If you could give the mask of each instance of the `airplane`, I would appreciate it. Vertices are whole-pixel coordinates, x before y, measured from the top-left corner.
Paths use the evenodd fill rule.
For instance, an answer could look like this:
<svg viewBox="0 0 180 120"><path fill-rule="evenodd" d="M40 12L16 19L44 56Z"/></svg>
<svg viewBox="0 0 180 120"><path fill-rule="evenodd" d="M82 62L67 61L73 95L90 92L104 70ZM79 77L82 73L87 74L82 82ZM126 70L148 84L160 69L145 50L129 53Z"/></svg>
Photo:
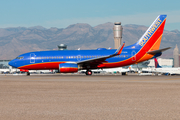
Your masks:
<svg viewBox="0 0 180 120"><path fill-rule="evenodd" d="M103 69L105 72L114 74L115 73L121 73L122 75L126 75L127 72L131 71L130 67L126 69L121 67L116 67L118 68L112 68L108 69L110 68L106 69Z"/></svg>
<svg viewBox="0 0 180 120"><path fill-rule="evenodd" d="M126 75L128 71L129 73L131 71L131 67L127 68L128 69L120 67L115 67L117 68L112 68L102 69L102 71L106 72L104 73L109 73L114 74L121 73L121 75Z"/></svg>
<svg viewBox="0 0 180 120"><path fill-rule="evenodd" d="M137 42L131 45L125 47L124 48L125 44L124 42L118 49L112 49L100 48L93 50L61 50L41 51L31 52L20 55L16 58L10 61L9 64L11 66L20 69L20 71L27 72L27 75L31 75L30 74L29 70L42 70L53 69L57 70L61 73L74 73L79 71L77 70L86 70L86 75L92 75L92 71L90 70L97 69L112 68L125 66L142 62L161 55L163 51L164 51L170 48L159 49L167 15L159 15L147 30Z"/></svg>
<svg viewBox="0 0 180 120"><path fill-rule="evenodd" d="M157 73L161 73L165 75L176 75L180 74L180 67L174 68L165 68L159 65L158 60L157 62L157 58L154 58L155 66L155 68L148 69L144 69L144 71Z"/></svg>

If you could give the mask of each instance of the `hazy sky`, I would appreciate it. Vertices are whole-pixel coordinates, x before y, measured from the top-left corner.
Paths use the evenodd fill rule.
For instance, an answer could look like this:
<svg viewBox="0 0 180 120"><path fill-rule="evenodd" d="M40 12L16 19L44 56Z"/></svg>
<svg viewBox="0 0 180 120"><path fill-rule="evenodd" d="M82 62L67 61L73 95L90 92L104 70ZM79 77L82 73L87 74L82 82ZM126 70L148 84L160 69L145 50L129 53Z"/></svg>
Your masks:
<svg viewBox="0 0 180 120"><path fill-rule="evenodd" d="M167 22L165 28L167 30L172 30L176 29L180 30L180 0L151 0L147 1L143 0L0 0L0 28L11 27L19 27L19 26L23 27L42 26L47 28L54 27L60 28L64 28L72 24L79 23L87 23L94 26L108 22L122 22L122 25L129 24L135 24L149 26L155 19L159 14L167 14Z"/></svg>

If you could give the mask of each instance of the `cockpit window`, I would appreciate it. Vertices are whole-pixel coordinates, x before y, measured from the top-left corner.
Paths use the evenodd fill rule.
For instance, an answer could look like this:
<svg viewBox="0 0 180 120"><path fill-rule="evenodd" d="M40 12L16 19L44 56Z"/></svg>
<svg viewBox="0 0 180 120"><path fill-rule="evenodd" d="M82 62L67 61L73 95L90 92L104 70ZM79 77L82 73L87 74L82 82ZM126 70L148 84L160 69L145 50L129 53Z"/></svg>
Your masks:
<svg viewBox="0 0 180 120"><path fill-rule="evenodd" d="M23 59L25 57L18 57L15 59Z"/></svg>

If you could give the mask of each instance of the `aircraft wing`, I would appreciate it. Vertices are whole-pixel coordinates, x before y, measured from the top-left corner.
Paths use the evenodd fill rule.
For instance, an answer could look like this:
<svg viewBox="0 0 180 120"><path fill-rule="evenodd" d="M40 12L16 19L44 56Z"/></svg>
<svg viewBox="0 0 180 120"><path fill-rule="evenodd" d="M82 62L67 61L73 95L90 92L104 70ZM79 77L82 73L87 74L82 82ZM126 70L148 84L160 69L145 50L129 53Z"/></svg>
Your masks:
<svg viewBox="0 0 180 120"><path fill-rule="evenodd" d="M121 53L125 44L125 43L124 41L123 45L118 48L114 54L109 55L101 57L90 59L78 62L76 63L79 64L84 64L93 63L91 64L95 63L93 64L99 64L103 62L107 62L105 61L108 57L109 58L122 54Z"/></svg>
<svg viewBox="0 0 180 120"><path fill-rule="evenodd" d="M155 54L160 53L171 48L172 47L167 47L167 48L156 50L150 51L146 53L150 54Z"/></svg>

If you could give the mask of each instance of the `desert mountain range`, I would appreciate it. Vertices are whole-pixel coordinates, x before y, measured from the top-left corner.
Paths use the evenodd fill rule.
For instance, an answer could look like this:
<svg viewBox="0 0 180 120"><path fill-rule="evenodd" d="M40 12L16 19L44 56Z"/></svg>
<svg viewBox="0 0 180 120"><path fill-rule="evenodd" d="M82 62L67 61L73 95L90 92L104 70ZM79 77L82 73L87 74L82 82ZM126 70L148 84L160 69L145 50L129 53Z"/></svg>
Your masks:
<svg viewBox="0 0 180 120"><path fill-rule="evenodd" d="M30 27L28 28L24 27L4 28L0 28L0 60L8 60L13 59L19 55L24 53L33 51L50 50L57 49L57 45L62 44L62 43L68 45L68 49L79 49L77 48L86 49L107 48L111 47L114 48L113 28L114 24L112 23L107 23L98 25L94 27L93 27L88 24L82 23L78 23L69 26L66 28L57 28L53 27L48 29L41 26ZM172 58L173 56L173 49L174 49L176 44L177 44L180 49L180 45L179 43L180 39L180 31L176 30L170 31L165 30L162 38L161 47L159 48L171 47L173 48L169 50L163 53L162 57L167 58ZM148 27L140 25L135 25L129 24L123 26L123 36L122 41L125 41L126 45L126 46L134 43L138 41L138 40L143 34L147 29Z"/></svg>

